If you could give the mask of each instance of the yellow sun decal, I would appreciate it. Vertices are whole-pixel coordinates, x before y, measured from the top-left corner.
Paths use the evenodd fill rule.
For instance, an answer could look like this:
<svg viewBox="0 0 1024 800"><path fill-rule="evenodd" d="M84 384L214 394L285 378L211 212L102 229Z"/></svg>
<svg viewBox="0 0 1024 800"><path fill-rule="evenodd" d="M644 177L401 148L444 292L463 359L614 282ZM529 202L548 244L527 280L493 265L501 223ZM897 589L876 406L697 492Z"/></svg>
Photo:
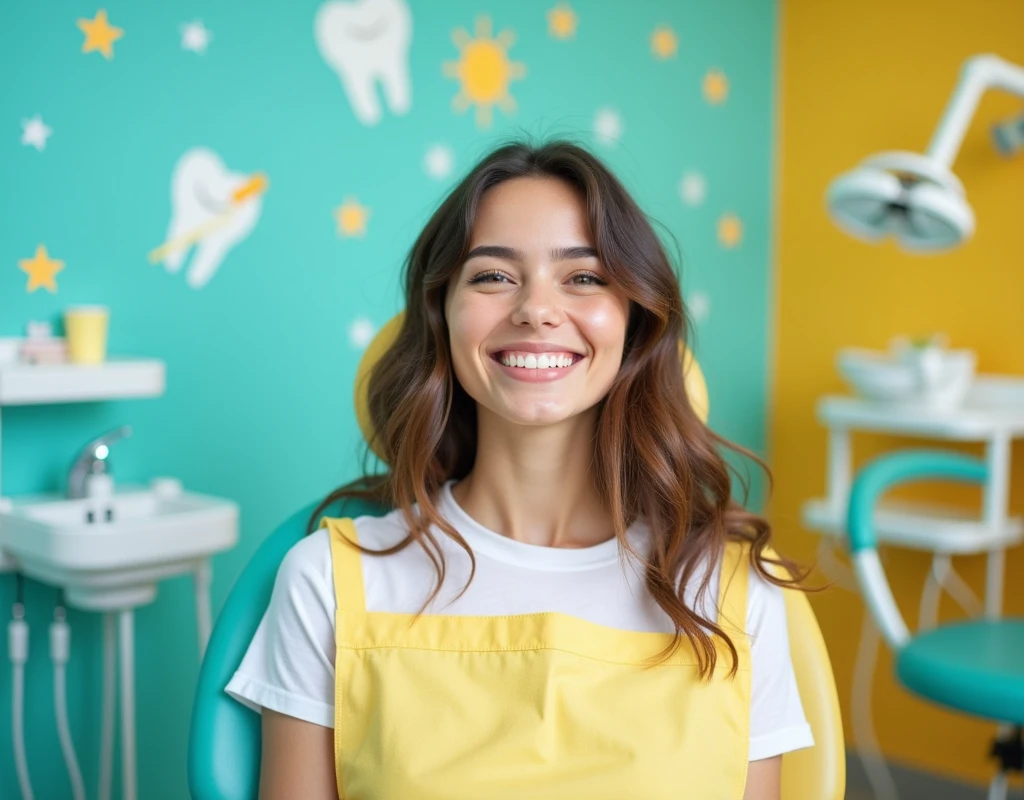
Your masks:
<svg viewBox="0 0 1024 800"><path fill-rule="evenodd" d="M729 213L721 217L718 223L718 237L721 244L725 247L731 249L739 245L742 239L743 233L743 226L741 221L735 214Z"/></svg>
<svg viewBox="0 0 1024 800"><path fill-rule="evenodd" d="M444 75L460 80L460 90L453 100L453 108L461 114L471 105L476 105L476 122L478 127L490 127L493 117L493 106L497 105L504 113L511 115L516 109L515 101L509 94L509 84L511 80L524 78L526 71L525 64L510 61L507 52L515 40L514 34L506 29L493 39L490 17L482 16L476 20L476 35L473 39L465 29L459 28L453 32L452 40L461 53L458 61L444 63Z"/></svg>
<svg viewBox="0 0 1024 800"><path fill-rule="evenodd" d="M726 100L729 89L729 83L727 78L722 71L712 69L706 74L703 83L703 92L706 99L709 103L716 104L721 104Z"/></svg>

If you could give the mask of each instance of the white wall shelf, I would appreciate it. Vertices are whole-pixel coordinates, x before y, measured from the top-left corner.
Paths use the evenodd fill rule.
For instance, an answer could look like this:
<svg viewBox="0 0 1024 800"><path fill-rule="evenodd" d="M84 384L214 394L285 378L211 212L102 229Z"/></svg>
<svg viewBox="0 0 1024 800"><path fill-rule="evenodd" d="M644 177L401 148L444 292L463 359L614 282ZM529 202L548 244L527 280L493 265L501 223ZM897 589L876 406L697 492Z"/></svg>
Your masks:
<svg viewBox="0 0 1024 800"><path fill-rule="evenodd" d="M162 360L119 357L110 357L103 364L91 365L66 363L56 364L34 364L21 361L0 361L0 407L36 405L160 397L165 392L165 366ZM0 571L10 567L0 557ZM0 427L0 452L2 452L2 427ZM5 500L0 488L0 505Z"/></svg>
<svg viewBox="0 0 1024 800"><path fill-rule="evenodd" d="M163 394L165 387L165 367L162 361L153 359L111 358L99 365L57 364L31 364L20 362L0 363L0 406L29 405L156 397Z"/></svg>

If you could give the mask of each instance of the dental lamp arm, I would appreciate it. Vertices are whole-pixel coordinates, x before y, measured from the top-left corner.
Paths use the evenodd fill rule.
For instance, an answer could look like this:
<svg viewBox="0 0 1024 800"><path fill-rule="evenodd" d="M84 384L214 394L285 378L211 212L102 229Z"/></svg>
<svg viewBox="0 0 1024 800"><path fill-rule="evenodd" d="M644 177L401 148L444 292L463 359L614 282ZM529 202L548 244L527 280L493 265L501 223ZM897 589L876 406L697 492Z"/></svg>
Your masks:
<svg viewBox="0 0 1024 800"><path fill-rule="evenodd" d="M911 639L910 632L898 608L879 558L873 521L874 513L878 500L885 491L898 484L926 480L950 480L983 484L987 480L988 470L984 462L976 458L939 450L909 450L879 457L863 468L858 475L851 490L848 510L847 529L855 572L867 606L877 626L892 649L897 652Z"/></svg>
<svg viewBox="0 0 1024 800"><path fill-rule="evenodd" d="M946 108L943 118L935 132L927 152L928 156L947 167L951 167L982 95L988 88L1000 88L1024 98L1024 68L991 54L981 54L968 59L962 67L959 82Z"/></svg>

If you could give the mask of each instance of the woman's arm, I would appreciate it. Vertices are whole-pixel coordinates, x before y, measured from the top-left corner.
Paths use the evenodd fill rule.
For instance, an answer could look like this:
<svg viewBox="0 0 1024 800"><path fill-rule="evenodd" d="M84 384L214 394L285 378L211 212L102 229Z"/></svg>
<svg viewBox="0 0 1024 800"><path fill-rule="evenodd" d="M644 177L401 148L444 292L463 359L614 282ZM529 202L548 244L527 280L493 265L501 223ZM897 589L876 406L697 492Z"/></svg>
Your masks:
<svg viewBox="0 0 1024 800"><path fill-rule="evenodd" d="M333 730L264 708L262 712L262 746L259 800L290 800L297 797L306 800L337 800L333 738Z"/></svg>
<svg viewBox="0 0 1024 800"><path fill-rule="evenodd" d="M743 800L781 800L781 772L782 756L773 757L749 762L747 780Z"/></svg>

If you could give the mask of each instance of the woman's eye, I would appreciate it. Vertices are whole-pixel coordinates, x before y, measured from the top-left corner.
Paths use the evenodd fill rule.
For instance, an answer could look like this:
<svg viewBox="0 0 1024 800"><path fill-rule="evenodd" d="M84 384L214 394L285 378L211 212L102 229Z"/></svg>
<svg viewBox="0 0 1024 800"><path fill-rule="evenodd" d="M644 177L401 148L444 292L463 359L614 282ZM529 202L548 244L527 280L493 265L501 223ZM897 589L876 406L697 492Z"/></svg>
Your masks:
<svg viewBox="0 0 1024 800"><path fill-rule="evenodd" d="M491 270L480 274L472 278L469 282L470 284L491 283L497 278L504 279L505 277L501 272Z"/></svg>
<svg viewBox="0 0 1024 800"><path fill-rule="evenodd" d="M594 273L586 272L573 276L573 280L582 278L584 279L588 279L587 282L576 285L593 286L599 286L606 285L606 282Z"/></svg>

